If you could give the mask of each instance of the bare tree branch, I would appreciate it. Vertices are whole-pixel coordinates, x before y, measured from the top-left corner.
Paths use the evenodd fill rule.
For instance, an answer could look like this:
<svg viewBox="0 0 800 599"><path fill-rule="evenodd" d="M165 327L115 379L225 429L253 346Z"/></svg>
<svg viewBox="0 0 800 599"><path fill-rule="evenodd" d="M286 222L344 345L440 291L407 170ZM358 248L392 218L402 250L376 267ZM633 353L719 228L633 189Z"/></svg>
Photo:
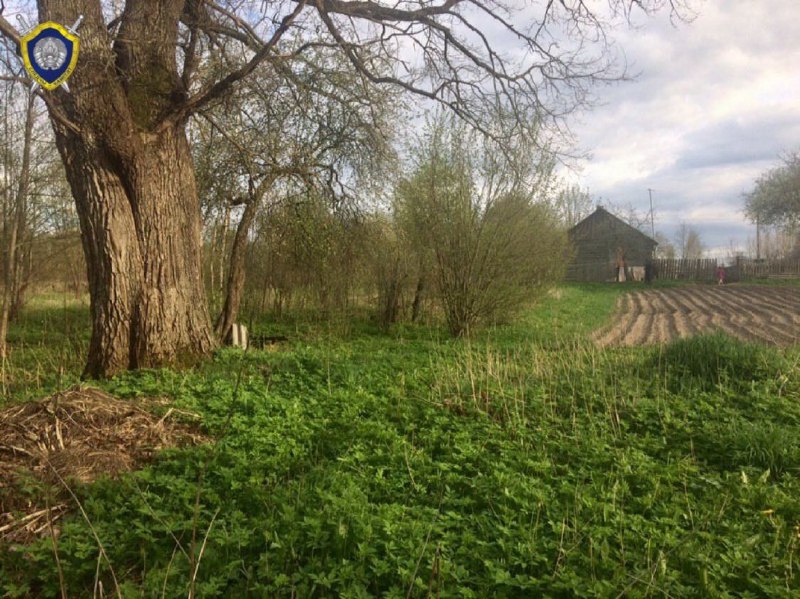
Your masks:
<svg viewBox="0 0 800 599"><path fill-rule="evenodd" d="M254 56L245 65L214 84L205 88L190 98L170 114L170 120L179 121L208 103L224 95L232 88L234 84L246 77L271 53L278 42L303 9L305 5L305 0L300 0L294 10L284 17L272 36Z"/></svg>
<svg viewBox="0 0 800 599"><path fill-rule="evenodd" d="M18 45L20 40L20 36L16 29L2 16L2 12L0 10L0 33L15 44Z"/></svg>

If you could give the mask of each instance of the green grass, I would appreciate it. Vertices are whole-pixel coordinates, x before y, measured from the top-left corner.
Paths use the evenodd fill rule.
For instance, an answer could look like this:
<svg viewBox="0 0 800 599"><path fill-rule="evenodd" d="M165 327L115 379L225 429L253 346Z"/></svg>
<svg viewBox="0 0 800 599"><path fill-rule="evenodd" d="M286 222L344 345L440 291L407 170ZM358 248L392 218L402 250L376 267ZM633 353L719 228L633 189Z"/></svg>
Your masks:
<svg viewBox="0 0 800 599"><path fill-rule="evenodd" d="M31 299L17 321L12 323L8 335L10 354L6 361L0 364L0 405L5 401L19 401L43 396L78 382L84 363L90 336L90 323L87 298L76 298L52 293L38 296Z"/></svg>
<svg viewBox="0 0 800 599"><path fill-rule="evenodd" d="M517 324L492 326L469 341L448 339L441 328L403 325L384 333L365 319L355 319L345 327L303 323L256 323L258 328L291 336L291 342L274 352L223 350L202 369L180 372L168 370L132 372L102 385L121 397L171 395L177 407L202 414L204 428L219 440L212 447L166 451L152 466L116 481L104 480L74 489L105 548L124 597L186 596L196 567L195 595L206 597L795 597L800 591L797 563L800 531L800 353L752 346L721 336L682 341L664 348L601 350L588 343L585 335L607 319L622 286L567 286L524 315ZM0 553L0 592L12 596L57 596L59 584L50 540ZM97 576L98 546L87 523L77 514L63 523L57 549L69 596L90 595ZM57 362L62 337L48 345L59 311L45 309L34 311L15 333L28 344L16 354L20 363ZM99 577L106 590L114 588L108 565L100 559ZM17 400L34 394L18 387Z"/></svg>

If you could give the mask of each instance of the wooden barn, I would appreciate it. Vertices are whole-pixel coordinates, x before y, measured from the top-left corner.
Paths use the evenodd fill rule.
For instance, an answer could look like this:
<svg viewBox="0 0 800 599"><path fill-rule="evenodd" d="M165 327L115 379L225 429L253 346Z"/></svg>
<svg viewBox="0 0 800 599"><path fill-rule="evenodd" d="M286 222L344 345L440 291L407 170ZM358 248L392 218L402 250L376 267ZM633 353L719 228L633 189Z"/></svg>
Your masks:
<svg viewBox="0 0 800 599"><path fill-rule="evenodd" d="M569 230L568 235L574 251L572 260L567 270L566 280L575 281L618 281L620 267L624 268L625 280L644 278L644 269L646 262L652 258L658 242L599 206L594 212Z"/></svg>

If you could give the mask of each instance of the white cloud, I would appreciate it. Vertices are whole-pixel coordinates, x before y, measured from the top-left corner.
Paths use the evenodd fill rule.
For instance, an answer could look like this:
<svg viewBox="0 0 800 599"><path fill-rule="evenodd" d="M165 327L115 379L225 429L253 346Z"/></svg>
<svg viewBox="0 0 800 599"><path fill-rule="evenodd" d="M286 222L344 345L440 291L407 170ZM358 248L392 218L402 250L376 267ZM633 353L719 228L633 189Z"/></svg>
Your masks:
<svg viewBox="0 0 800 599"><path fill-rule="evenodd" d="M743 241L750 229L741 212L742 193L750 189L756 176L777 161L781 152L800 145L800 38L795 31L800 18L800 2L789 0L756 3L732 0L700 4L697 20L673 28L666 14L637 20L638 29L618 31L617 38L634 71L640 74L637 80L597 90L603 105L584 115L572 125L582 147L591 150L592 156L577 179L593 193L616 202L648 209L648 187L656 190L654 197L660 227L669 232L680 219L690 222L700 230L709 245L728 246L733 237Z"/></svg>

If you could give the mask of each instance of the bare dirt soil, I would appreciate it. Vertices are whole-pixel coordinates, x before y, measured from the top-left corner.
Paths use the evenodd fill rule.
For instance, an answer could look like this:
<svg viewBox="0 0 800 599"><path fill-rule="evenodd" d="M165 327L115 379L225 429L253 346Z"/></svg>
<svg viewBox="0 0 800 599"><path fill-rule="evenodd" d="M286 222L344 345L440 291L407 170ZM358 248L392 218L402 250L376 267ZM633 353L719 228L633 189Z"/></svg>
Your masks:
<svg viewBox="0 0 800 599"><path fill-rule="evenodd" d="M719 330L742 339L780 346L787 346L800 343L800 287L781 287L730 285L726 286L693 286L648 290L624 294L618 300L614 315L610 324L594 333L593 338L601 346L632 346L664 343L674 339Z"/></svg>

